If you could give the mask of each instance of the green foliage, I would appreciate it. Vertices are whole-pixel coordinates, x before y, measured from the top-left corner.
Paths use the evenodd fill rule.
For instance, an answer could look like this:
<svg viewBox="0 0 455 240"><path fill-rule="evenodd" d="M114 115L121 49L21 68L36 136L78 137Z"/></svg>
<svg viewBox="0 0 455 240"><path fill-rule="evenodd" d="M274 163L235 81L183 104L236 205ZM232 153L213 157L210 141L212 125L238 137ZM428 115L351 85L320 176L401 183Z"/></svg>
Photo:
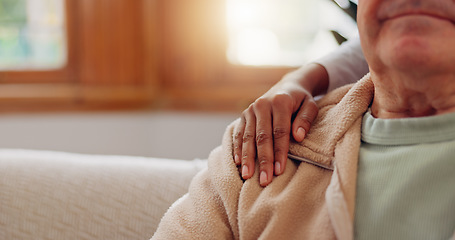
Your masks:
<svg viewBox="0 0 455 240"><path fill-rule="evenodd" d="M27 18L26 1L28 0L0 0L0 24L3 25L22 25L26 24Z"/></svg>

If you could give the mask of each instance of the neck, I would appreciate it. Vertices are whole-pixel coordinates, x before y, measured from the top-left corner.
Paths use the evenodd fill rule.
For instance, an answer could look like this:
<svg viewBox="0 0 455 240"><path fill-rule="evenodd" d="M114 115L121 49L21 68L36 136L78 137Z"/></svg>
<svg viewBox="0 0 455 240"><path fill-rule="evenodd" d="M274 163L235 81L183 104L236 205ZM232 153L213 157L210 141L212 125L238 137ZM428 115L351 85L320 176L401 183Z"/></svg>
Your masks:
<svg viewBox="0 0 455 240"><path fill-rule="evenodd" d="M445 74L402 74L398 72L392 72L379 74L372 72L371 76L375 86L375 93L373 102L371 106L372 115L378 118L397 118L418 117L438 115L453 112L455 112L455 76L453 73Z"/></svg>

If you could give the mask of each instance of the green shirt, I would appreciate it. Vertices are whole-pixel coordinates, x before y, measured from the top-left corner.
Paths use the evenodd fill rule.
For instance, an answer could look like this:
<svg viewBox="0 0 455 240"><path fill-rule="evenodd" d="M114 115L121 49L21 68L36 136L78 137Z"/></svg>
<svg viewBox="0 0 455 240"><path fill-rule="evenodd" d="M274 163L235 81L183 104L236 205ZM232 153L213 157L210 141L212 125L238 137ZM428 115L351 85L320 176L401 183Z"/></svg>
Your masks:
<svg viewBox="0 0 455 240"><path fill-rule="evenodd" d="M455 228L455 113L431 117L396 119L376 119L370 113L366 113L363 119L362 130L362 142L359 155L355 217L355 239L448 239L454 234Z"/></svg>

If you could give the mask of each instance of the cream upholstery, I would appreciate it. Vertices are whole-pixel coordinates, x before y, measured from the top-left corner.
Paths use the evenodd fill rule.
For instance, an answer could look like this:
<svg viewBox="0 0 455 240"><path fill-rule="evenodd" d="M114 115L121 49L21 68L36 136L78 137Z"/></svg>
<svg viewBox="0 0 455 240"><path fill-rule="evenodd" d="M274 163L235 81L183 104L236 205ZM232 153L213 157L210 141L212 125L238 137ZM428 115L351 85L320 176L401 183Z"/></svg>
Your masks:
<svg viewBox="0 0 455 240"><path fill-rule="evenodd" d="M172 203L186 192L191 179L199 170L205 167L206 162L202 160L190 161L121 156L104 156L45 151L2 149L0 153L0 239L149 239L153 234L163 214Z"/></svg>

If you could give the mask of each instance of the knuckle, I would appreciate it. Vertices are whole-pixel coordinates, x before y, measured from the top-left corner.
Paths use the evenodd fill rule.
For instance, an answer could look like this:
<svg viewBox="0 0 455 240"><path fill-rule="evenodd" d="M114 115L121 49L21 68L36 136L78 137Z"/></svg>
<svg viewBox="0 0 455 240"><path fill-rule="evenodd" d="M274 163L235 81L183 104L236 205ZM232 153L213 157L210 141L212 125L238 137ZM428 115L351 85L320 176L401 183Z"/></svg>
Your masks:
<svg viewBox="0 0 455 240"><path fill-rule="evenodd" d="M247 143L253 140L254 139L254 135L249 132L248 132L244 134L242 138L243 142L246 143Z"/></svg>
<svg viewBox="0 0 455 240"><path fill-rule="evenodd" d="M285 149L284 147L275 147L274 149L274 153L276 156L280 155L284 155L286 154L287 156L288 150L289 149Z"/></svg>
<svg viewBox="0 0 455 240"><path fill-rule="evenodd" d="M242 133L240 132L236 132L234 136L234 140L237 141L241 140L242 138Z"/></svg>
<svg viewBox="0 0 455 240"><path fill-rule="evenodd" d="M317 113L319 109L315 101L313 99L308 106L312 111Z"/></svg>
<svg viewBox="0 0 455 240"><path fill-rule="evenodd" d="M253 107L254 109L255 102L253 102L253 104L252 102L246 110L246 113L249 114L253 112Z"/></svg>
<svg viewBox="0 0 455 240"><path fill-rule="evenodd" d="M310 116L308 114L302 113L304 114L301 114L297 117L299 121L304 122L310 122Z"/></svg>
<svg viewBox="0 0 455 240"><path fill-rule="evenodd" d="M243 153L242 156L241 161L241 165L243 165L241 166L246 165L250 162L251 162L251 159L250 154L246 153Z"/></svg>
<svg viewBox="0 0 455 240"><path fill-rule="evenodd" d="M256 110L262 110L267 109L269 105L270 105L268 100L264 98L258 98L253 104L253 108Z"/></svg>
<svg viewBox="0 0 455 240"><path fill-rule="evenodd" d="M307 111L304 112L298 115L299 122L300 121L309 124L315 119L318 113L318 110L317 106L313 105L309 105L306 107L308 107Z"/></svg>
<svg viewBox="0 0 455 240"><path fill-rule="evenodd" d="M270 162L266 157L262 156L263 157L258 158L258 162L260 167L266 167Z"/></svg>
<svg viewBox="0 0 455 240"><path fill-rule="evenodd" d="M287 105L291 103L292 103L292 98L289 94L285 93L281 93L276 95L275 95L273 99L272 100L272 104L275 106L280 106Z"/></svg>
<svg viewBox="0 0 455 240"><path fill-rule="evenodd" d="M242 112L242 117L245 122L248 115L249 117L252 113L252 104Z"/></svg>
<svg viewBox="0 0 455 240"><path fill-rule="evenodd" d="M309 118L306 116L300 116L298 120L299 120L300 124L302 124L305 129L305 126L308 130L311 125L311 122Z"/></svg>
<svg viewBox="0 0 455 240"><path fill-rule="evenodd" d="M271 140L271 138L270 134L269 134L265 132L258 132L256 136L256 141L258 145L260 145L266 143Z"/></svg>
<svg viewBox="0 0 455 240"><path fill-rule="evenodd" d="M280 127L276 127L275 129L274 127L273 133L274 139L278 139L289 136L290 134L290 129Z"/></svg>

